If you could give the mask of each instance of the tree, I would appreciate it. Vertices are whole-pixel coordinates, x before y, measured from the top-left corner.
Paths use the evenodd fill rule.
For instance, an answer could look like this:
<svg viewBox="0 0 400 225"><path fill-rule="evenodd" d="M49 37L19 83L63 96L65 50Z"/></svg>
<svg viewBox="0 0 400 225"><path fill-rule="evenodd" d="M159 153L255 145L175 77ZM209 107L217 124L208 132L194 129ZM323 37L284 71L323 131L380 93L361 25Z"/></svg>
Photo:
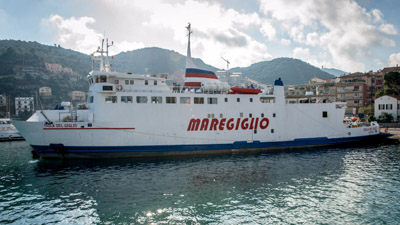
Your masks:
<svg viewBox="0 0 400 225"><path fill-rule="evenodd" d="M363 113L365 115L374 115L374 109L373 105L369 105L371 106L363 107L358 108L358 113Z"/></svg>
<svg viewBox="0 0 400 225"><path fill-rule="evenodd" d="M390 72L384 75L384 89L378 90L376 93L376 98L378 98L385 95L400 95L400 73L398 72Z"/></svg>
<svg viewBox="0 0 400 225"><path fill-rule="evenodd" d="M399 94L400 86L400 73L398 72L390 72L386 74L385 74L384 78L384 82L385 86L386 87L395 91L397 95Z"/></svg>
<svg viewBox="0 0 400 225"><path fill-rule="evenodd" d="M393 122L393 115L385 112L384 111L381 115L382 120L381 118L380 122L384 122L388 123Z"/></svg>

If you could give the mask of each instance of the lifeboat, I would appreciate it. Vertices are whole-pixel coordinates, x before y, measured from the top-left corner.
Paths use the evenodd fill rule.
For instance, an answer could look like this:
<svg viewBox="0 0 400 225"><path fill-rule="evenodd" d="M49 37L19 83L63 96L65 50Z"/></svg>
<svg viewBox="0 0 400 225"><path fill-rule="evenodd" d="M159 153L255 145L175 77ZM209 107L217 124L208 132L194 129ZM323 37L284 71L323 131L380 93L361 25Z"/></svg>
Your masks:
<svg viewBox="0 0 400 225"><path fill-rule="evenodd" d="M237 86L233 86L229 89L231 90L230 94L258 94L262 91L260 89L250 88L242 88Z"/></svg>

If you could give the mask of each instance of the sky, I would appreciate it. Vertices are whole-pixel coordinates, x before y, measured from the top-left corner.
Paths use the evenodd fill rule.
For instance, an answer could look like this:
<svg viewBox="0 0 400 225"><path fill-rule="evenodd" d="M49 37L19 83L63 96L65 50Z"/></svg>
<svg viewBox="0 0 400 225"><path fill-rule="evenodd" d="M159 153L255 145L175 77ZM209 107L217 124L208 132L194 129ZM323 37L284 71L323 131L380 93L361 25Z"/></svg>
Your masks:
<svg viewBox="0 0 400 225"><path fill-rule="evenodd" d="M400 65L400 18L397 14L400 10L397 0L223 0L56 0L0 0L0 39L7 39L33 41L48 45L58 44L65 48L74 50L87 54L93 53L104 36L115 43L110 49L111 54L148 47L158 47L175 51L185 55L187 46L186 26L190 21L193 31L191 39L192 56L201 59L206 63L221 69L227 66L222 57L230 61L230 67L247 67L254 63L281 57L298 58L317 67L334 68L349 72L357 72L376 71L385 67Z"/></svg>

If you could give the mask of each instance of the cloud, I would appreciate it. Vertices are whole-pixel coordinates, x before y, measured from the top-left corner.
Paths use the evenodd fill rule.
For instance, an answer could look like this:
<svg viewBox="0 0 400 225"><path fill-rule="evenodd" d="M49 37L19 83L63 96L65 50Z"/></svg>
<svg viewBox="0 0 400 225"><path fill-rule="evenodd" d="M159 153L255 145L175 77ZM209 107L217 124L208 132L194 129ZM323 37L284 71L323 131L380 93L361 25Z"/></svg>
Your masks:
<svg viewBox="0 0 400 225"><path fill-rule="evenodd" d="M311 49L307 48L296 47L293 51L293 57L299 59L303 60L304 61L308 61L310 57L310 50Z"/></svg>
<svg viewBox="0 0 400 225"><path fill-rule="evenodd" d="M187 39L185 26L191 21L193 30L192 41L192 56L201 58L207 63L221 68L225 68L225 63L220 57L225 57L230 60L232 66L247 66L255 62L271 58L266 45L262 42L256 40L245 32L251 29L258 30L262 23L261 19L257 13L239 12L233 9L223 7L218 1L170 0L123 1L100 0L96 2L97 6L90 11L90 17L77 17L64 18L58 15L52 15L45 20L47 26L51 25L58 41L62 46L87 53L93 52L97 47L103 31L107 31L108 37L115 42L115 46L109 50L114 53L140 48L147 46L171 49L186 55ZM124 15L122 17L113 15Z"/></svg>
<svg viewBox="0 0 400 225"><path fill-rule="evenodd" d="M316 32L311 32L313 33L308 33L306 36L306 42L308 45L315 46L319 44L319 42L320 38L318 33Z"/></svg>
<svg viewBox="0 0 400 225"><path fill-rule="evenodd" d="M128 51L130 51L143 48L146 46L141 42L137 42L121 41L123 42L116 43L115 42L113 47L109 49L110 51L110 55L115 55L121 52Z"/></svg>
<svg viewBox="0 0 400 225"><path fill-rule="evenodd" d="M260 30L263 35L264 36L268 38L268 40L275 40L276 38L276 31L271 22L267 20L263 20L262 25Z"/></svg>
<svg viewBox="0 0 400 225"><path fill-rule="evenodd" d="M223 56L231 62L231 66L247 66L255 62L272 58L267 50L267 46L263 43L257 41L246 33L246 29L253 27L257 27L261 25L261 20L257 13L247 13L241 12L231 9L226 9L217 2L203 2L191 0L182 1L172 4L168 4L162 1L152 0L151 5L145 3L144 5L138 6L149 12L150 18L143 24L148 28L157 29L161 27L173 32L173 39L180 43L186 50L187 37L183 22L191 22L193 30L192 43L192 55L195 57L201 57L205 62L224 69L224 61L219 57Z"/></svg>
<svg viewBox="0 0 400 225"><path fill-rule="evenodd" d="M280 24L281 30L285 32L296 42L308 46L315 46L328 53L336 67L349 71L365 71L365 65L361 62L365 57L370 55L370 49L375 47L384 46L395 46L391 36L397 34L397 31L393 25L385 23L382 12L376 9L369 11L361 7L353 0L336 0L338 1L325 0L260 0L260 9L264 16Z"/></svg>
<svg viewBox="0 0 400 225"><path fill-rule="evenodd" d="M280 42L281 44L285 46L289 46L291 44L291 40L282 38Z"/></svg>
<svg viewBox="0 0 400 225"><path fill-rule="evenodd" d="M7 23L8 17L5 11L1 9L0 10L0 25L6 25Z"/></svg>
<svg viewBox="0 0 400 225"><path fill-rule="evenodd" d="M53 29L53 32L56 33L56 42L59 43L62 47L72 49L84 53L89 54L93 53L97 49L101 42L104 37L104 35L92 28L90 26L96 23L95 19L91 17L82 17L78 18L72 17L66 19L58 15L52 15L43 21L43 25L49 29ZM123 51L127 51L134 50L139 48L143 48L146 46L141 42L133 42L124 40L120 42L115 42L112 48L110 48L110 55L113 55Z"/></svg>
<svg viewBox="0 0 400 225"><path fill-rule="evenodd" d="M400 63L400 53L393 53L395 54L391 54L389 57L388 64L388 66L393 67L398 66Z"/></svg>
<svg viewBox="0 0 400 225"><path fill-rule="evenodd" d="M385 65L381 60L376 58L375 60L374 58L374 63L379 67L377 68L381 68L385 67Z"/></svg>
<svg viewBox="0 0 400 225"><path fill-rule="evenodd" d="M97 48L102 38L102 35L90 27L90 25L95 23L95 19L91 17L83 17L77 18L73 17L66 19L56 14L49 16L49 18L44 20L43 23L48 26L53 28L56 33L56 40L62 47L71 49L88 54L93 53Z"/></svg>

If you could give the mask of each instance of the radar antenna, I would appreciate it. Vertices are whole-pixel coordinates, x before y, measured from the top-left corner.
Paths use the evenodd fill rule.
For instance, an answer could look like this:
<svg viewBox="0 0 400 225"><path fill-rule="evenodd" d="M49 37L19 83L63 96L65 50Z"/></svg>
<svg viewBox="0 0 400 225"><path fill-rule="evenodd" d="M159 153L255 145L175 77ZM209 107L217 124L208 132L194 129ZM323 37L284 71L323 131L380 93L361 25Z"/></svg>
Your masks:
<svg viewBox="0 0 400 225"><path fill-rule="evenodd" d="M109 47L113 46L113 42L110 44L108 44L108 37L106 40L106 43L104 43L105 40L106 39L102 39L101 47L99 46L97 50L93 53L91 54L92 64L92 70L94 70L94 61L99 61L100 66L99 71L111 72L110 71L111 64L109 62ZM100 56L95 56L96 52L100 54ZM105 44L106 49L104 51L104 44ZM104 63L104 59L105 57L105 61Z"/></svg>

